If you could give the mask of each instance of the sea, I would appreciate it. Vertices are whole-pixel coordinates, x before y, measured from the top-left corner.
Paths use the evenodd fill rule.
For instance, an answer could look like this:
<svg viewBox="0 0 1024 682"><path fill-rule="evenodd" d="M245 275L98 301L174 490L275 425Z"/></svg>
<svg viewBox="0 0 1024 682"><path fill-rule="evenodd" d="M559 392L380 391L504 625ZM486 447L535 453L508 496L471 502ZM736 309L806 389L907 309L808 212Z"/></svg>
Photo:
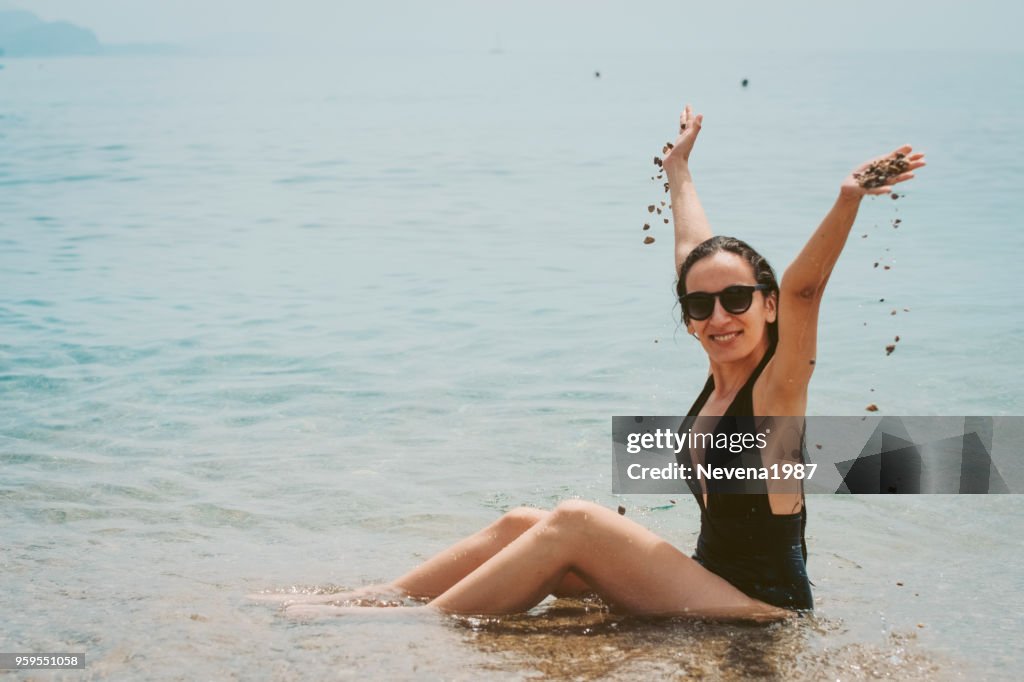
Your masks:
<svg viewBox="0 0 1024 682"><path fill-rule="evenodd" d="M681 325L675 300L671 227L655 165L687 101L706 118L690 164L713 231L746 239L783 272L833 204L841 180L858 164L909 142L929 161L893 198L866 198L825 294L807 414L857 416L873 403L881 415L1024 415L1024 317L1020 303L1024 200L1024 54L997 52L688 52L685 47L644 51L387 51L329 56L133 56L2 60L0 86L0 651L84 653L84 669L35 673L39 679L623 679L700 676L709 679L1019 679L1024 663L1024 498L1018 495L808 495L807 544L817 610L793 623L769 626L623 619L589 604L546 601L525 616L453 619L415 608L299 622L248 594L328 592L387 581L519 505L545 508L578 497L617 508L689 554L700 526L693 497L611 494L611 416L685 414L707 377L707 358Z"/></svg>

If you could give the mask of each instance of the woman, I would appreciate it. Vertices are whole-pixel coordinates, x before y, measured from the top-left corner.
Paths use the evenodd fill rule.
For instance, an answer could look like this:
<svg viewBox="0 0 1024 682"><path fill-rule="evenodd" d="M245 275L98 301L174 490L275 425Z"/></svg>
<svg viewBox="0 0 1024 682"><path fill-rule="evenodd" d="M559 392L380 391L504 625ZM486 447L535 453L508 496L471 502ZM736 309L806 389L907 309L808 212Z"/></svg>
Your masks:
<svg viewBox="0 0 1024 682"><path fill-rule="evenodd" d="M616 610L634 614L773 620L811 606L803 555L803 497L800 490L768 491L764 495L716 496L714 490L696 490L703 517L697 554L691 558L637 523L597 504L576 500L563 502L550 512L528 508L515 509L472 536L467 537L391 583L344 594L317 595L286 607L295 616L346 612L328 603L396 595L431 599L429 607L456 614L504 614L525 611L547 597L595 593ZM784 415L802 418L806 410L808 385L814 366L818 312L826 283L844 245L864 195L889 193L892 185L908 180L925 161L908 146L896 150L908 160L908 170L869 190L860 186L853 173L842 182L836 203L778 284L766 261L741 241L713 237L692 180L687 161L703 122L688 104L681 117L680 135L662 162L669 181L676 239L675 266L686 329L699 340L710 361L709 380L688 417ZM746 540L762 538L754 548Z"/></svg>

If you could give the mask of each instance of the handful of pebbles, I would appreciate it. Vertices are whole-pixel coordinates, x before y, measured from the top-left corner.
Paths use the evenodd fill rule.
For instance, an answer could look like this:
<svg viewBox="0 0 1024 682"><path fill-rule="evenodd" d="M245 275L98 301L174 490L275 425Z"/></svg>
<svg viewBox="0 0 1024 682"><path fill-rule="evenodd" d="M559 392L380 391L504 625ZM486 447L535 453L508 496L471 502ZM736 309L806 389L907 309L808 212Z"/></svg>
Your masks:
<svg viewBox="0 0 1024 682"><path fill-rule="evenodd" d="M905 154L898 152L891 156L871 163L864 171L852 174L862 188L871 189L884 186L890 178L900 175L910 168Z"/></svg>

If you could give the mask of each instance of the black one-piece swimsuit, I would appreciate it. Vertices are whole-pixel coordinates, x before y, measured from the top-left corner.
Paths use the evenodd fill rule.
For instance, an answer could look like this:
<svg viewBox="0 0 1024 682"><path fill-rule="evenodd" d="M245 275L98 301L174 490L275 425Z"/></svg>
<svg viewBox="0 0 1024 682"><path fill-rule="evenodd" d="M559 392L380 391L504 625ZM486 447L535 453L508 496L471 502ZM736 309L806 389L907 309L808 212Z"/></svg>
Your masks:
<svg viewBox="0 0 1024 682"><path fill-rule="evenodd" d="M688 484L701 509L701 529L694 559L707 569L718 575L749 596L779 607L798 610L813 610L813 599L806 570L807 553L804 532L806 524L806 506L802 504L799 514L772 514L766 486L760 485L754 493L722 492L737 488L715 480L706 481L708 500L705 506L702 484L691 477ZM771 347L716 426L715 434L753 431L753 386L774 352ZM709 377L704 389L691 408L680 429L681 435L690 429L714 388L713 377ZM739 466L750 462L749 455L741 458L726 452L709 451L707 463L719 467ZM687 447L677 453L678 463L693 468L693 456ZM804 463L807 459L801 425L799 451ZM750 490L753 482L745 481L743 490Z"/></svg>

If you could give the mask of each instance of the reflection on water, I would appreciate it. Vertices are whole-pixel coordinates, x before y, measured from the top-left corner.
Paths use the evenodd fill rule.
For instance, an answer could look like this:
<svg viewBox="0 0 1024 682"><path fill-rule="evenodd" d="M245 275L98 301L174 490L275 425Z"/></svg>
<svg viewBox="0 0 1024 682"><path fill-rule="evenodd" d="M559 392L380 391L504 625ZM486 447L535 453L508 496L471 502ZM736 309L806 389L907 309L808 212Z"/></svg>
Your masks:
<svg viewBox="0 0 1024 682"><path fill-rule="evenodd" d="M498 617L456 617L457 626L466 630L466 641L487 654L486 670L497 672L528 671L547 678L598 679L636 679L690 677L709 679L779 678L784 679L932 679L956 676L952 665L916 648L916 634L892 634L881 645L834 646L828 639L843 629L842 624L814 615L803 615L790 621L768 624L721 623L679 618L643 619L612 614L598 603L562 599L545 604L526 615Z"/></svg>

